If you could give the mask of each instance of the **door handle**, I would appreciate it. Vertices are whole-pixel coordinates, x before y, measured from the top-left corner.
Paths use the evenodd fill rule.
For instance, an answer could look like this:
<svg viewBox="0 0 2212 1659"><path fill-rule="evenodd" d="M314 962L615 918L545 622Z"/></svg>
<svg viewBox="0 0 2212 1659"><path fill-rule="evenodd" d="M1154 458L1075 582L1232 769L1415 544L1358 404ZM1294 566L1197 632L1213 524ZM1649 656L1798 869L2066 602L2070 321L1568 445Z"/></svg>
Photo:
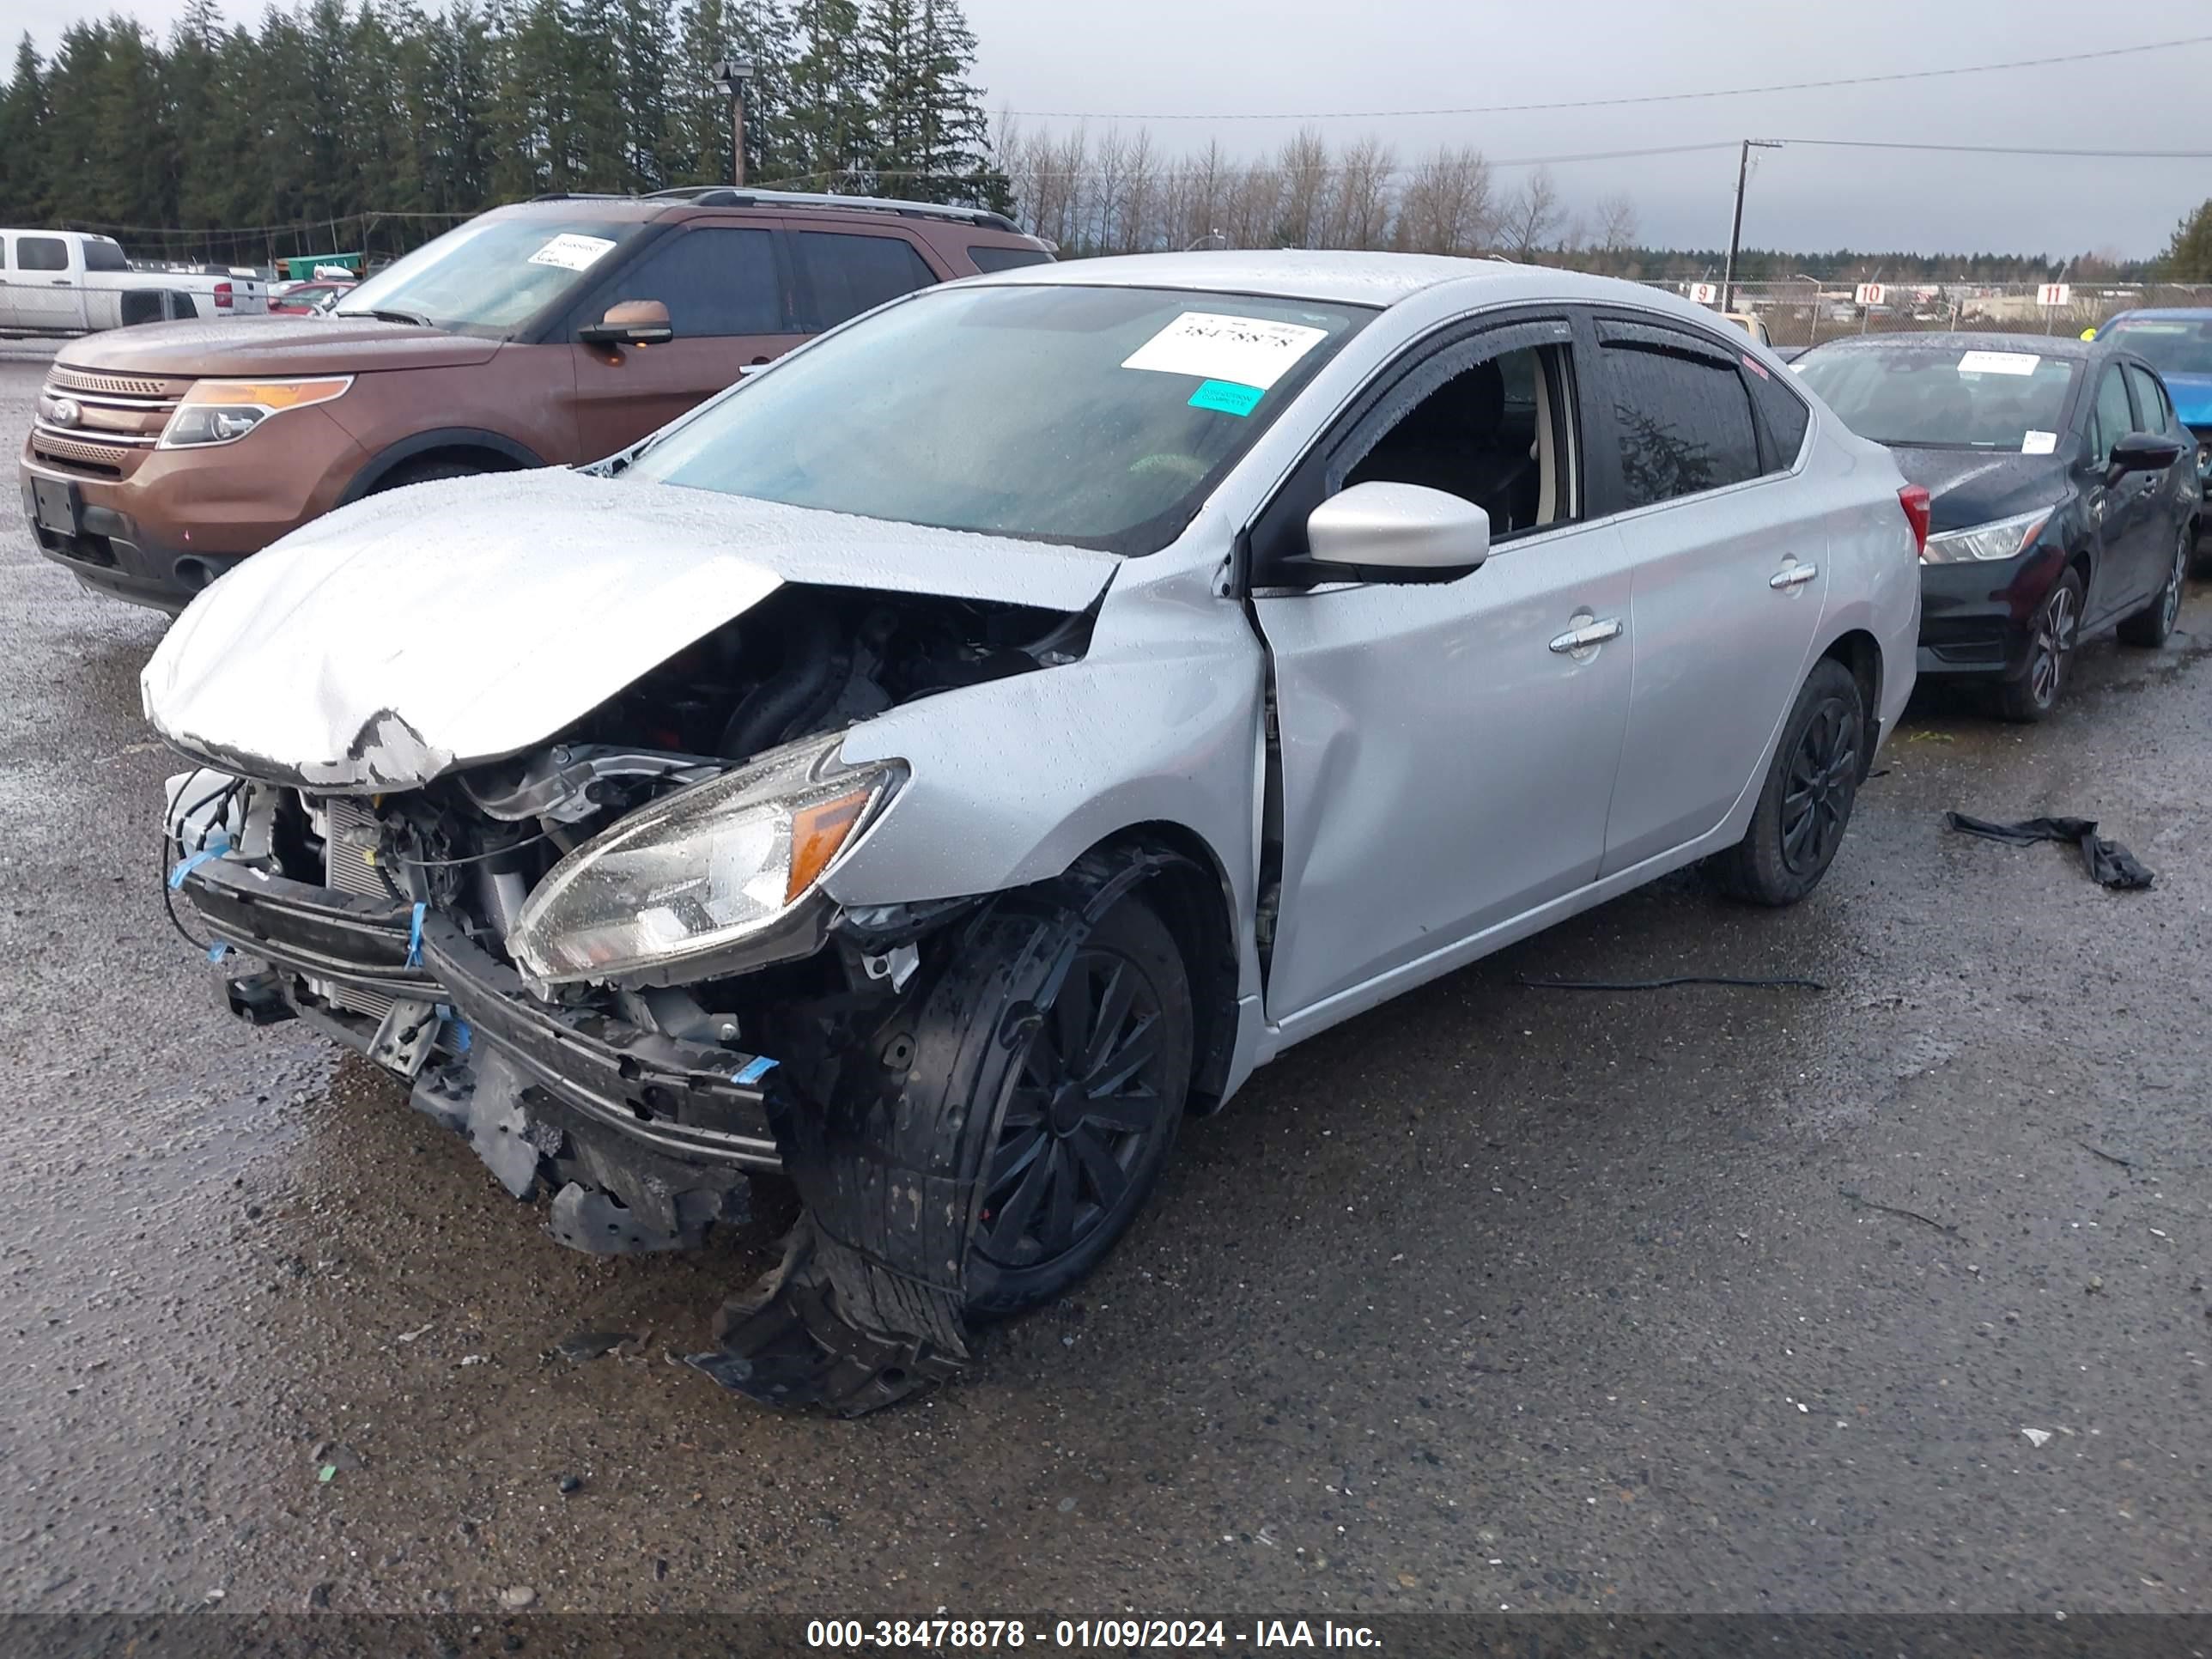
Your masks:
<svg viewBox="0 0 2212 1659"><path fill-rule="evenodd" d="M1787 591L1814 580L1818 574L1818 566L1810 562L1791 564L1770 577L1769 586L1778 591Z"/></svg>
<svg viewBox="0 0 2212 1659"><path fill-rule="evenodd" d="M1596 647L1620 636L1624 630L1622 623L1617 619L1600 619L1577 627L1553 639L1548 648L1553 653L1565 654Z"/></svg>

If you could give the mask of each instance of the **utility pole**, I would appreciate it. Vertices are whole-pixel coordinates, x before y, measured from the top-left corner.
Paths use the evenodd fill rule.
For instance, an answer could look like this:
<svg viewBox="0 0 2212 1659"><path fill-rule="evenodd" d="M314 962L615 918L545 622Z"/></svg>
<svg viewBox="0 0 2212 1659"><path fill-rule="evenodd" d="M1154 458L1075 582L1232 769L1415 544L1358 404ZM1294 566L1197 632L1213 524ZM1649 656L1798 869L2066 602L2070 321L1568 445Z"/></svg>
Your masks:
<svg viewBox="0 0 2212 1659"><path fill-rule="evenodd" d="M1780 149L1780 142L1745 139L1742 143L1735 193L1732 228L1722 288L1720 310L1724 313L1734 309L1734 290L1739 252L1750 150L1754 148Z"/></svg>
<svg viewBox="0 0 2212 1659"><path fill-rule="evenodd" d="M722 60L714 65L712 71L716 86L731 101L732 143L732 184L741 188L745 181L744 101L755 75L755 64L749 58L738 58Z"/></svg>

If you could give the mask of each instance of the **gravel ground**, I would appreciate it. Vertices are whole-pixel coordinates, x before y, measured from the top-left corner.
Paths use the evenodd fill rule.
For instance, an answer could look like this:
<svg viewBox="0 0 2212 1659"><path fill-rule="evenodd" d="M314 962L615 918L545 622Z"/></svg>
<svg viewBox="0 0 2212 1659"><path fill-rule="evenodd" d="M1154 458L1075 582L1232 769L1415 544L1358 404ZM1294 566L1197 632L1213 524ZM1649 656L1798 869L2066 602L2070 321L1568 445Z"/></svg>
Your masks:
<svg viewBox="0 0 2212 1659"><path fill-rule="evenodd" d="M252 1032L216 1010L206 969L161 914L155 823L169 759L141 724L136 682L162 621L88 594L33 551L11 490L0 495L0 948L9 963L0 1057L15 1097L0 1127L0 1609L59 1612L187 1608L486 1609L519 1586L546 1609L856 1614L1492 1609L2171 1612L2212 1607L2208 1175L2204 801L2212 797L2212 596L2192 592L2179 638L2157 654L2093 646L2060 716L2029 731L1932 702L1898 734L1825 886L1793 913L1747 914L1676 879L1613 904L1315 1041L1261 1074L1224 1116L1191 1125L1146 1218L1076 1301L991 1334L967 1377L922 1401L854 1423L770 1413L726 1395L667 1356L703 1345L713 1307L767 1263L767 1239L740 1236L693 1260L599 1261L569 1254L382 1078L290 1025ZM2160 873L2151 893L2107 895L2062 848L2017 851L1944 833L1942 811L2093 815ZM1522 977L1637 978L1694 971L1814 976L1827 989L1571 994L1525 988ZM22 430L43 354L0 345L0 430ZM636 1339L584 1364L551 1355L580 1329Z"/></svg>

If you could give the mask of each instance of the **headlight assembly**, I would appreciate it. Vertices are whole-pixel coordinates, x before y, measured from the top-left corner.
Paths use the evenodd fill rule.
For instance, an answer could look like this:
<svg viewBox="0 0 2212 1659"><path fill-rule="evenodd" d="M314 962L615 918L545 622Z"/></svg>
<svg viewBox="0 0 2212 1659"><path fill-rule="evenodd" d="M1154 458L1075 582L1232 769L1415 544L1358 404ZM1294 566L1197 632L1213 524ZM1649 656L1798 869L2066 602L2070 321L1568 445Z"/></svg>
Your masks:
<svg viewBox="0 0 2212 1659"><path fill-rule="evenodd" d="M264 381L204 380L195 383L174 411L158 442L161 448L203 447L235 442L283 410L331 401L344 393L353 383L350 375L318 379Z"/></svg>
<svg viewBox="0 0 2212 1659"><path fill-rule="evenodd" d="M630 815L563 858L531 894L507 943L526 974L544 983L605 979L713 955L771 928L803 899L874 816L904 774L897 762L845 768L836 759L845 734L839 732L774 750L728 774L677 792Z"/></svg>
<svg viewBox="0 0 2212 1659"><path fill-rule="evenodd" d="M2049 507L1965 529L1929 536L1922 556L1926 562L1962 562L2010 559L2028 550L2055 510Z"/></svg>

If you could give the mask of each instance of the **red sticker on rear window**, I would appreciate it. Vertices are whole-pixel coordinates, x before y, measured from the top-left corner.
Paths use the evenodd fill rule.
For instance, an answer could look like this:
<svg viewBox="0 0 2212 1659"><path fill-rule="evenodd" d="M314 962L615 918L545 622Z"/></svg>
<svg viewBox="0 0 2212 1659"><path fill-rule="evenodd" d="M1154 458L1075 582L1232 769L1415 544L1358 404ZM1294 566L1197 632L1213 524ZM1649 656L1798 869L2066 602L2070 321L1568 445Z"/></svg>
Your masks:
<svg viewBox="0 0 2212 1659"><path fill-rule="evenodd" d="M1770 372L1755 359L1747 354L1741 356L1742 364L1763 379L1771 380Z"/></svg>

